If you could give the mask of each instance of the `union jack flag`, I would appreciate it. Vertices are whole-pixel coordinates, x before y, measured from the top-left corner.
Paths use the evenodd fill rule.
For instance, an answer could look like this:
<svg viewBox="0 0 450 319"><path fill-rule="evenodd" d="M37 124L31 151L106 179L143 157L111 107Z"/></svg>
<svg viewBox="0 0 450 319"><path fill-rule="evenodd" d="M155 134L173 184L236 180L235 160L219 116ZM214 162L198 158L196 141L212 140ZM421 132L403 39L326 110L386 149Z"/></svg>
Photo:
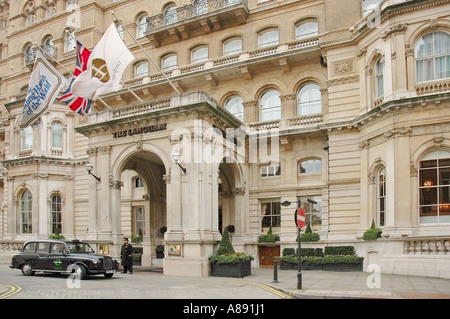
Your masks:
<svg viewBox="0 0 450 319"><path fill-rule="evenodd" d="M76 44L76 65L74 73L68 88L58 100L61 102L66 103L72 111L76 112L80 115L83 116L88 113L92 103L92 100L81 97L74 96L71 91L72 85L73 82L78 75L87 69L88 60L91 53L88 49L86 49L77 39Z"/></svg>

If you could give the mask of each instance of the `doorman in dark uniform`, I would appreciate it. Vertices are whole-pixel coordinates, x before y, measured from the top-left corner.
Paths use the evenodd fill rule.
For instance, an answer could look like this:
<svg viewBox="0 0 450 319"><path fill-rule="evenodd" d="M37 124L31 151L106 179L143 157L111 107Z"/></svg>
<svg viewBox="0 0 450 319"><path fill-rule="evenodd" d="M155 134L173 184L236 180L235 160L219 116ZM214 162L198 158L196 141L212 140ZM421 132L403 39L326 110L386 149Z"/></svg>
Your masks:
<svg viewBox="0 0 450 319"><path fill-rule="evenodd" d="M124 238L123 240L123 244L121 248L121 260L123 268L123 272L121 273L127 273L128 270L131 275L133 272L132 249L132 245L128 243L128 238Z"/></svg>

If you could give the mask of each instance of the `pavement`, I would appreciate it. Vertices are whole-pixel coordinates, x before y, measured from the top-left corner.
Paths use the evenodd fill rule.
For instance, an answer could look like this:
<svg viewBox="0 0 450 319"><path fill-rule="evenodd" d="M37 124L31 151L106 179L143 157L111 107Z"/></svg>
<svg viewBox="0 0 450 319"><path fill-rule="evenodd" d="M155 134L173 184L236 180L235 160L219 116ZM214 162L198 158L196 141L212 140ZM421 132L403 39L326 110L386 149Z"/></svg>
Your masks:
<svg viewBox="0 0 450 319"><path fill-rule="evenodd" d="M226 278L226 280L245 281L261 286L268 286L294 298L307 299L450 299L450 279L377 273L354 271L341 272L337 271L326 271L304 270L299 274L297 270L285 270L270 268L252 268L250 275L243 278ZM177 286L192 286L194 282L198 281L198 277L182 277L176 276L178 280ZM151 268L134 266L134 276L139 276L139 272L159 272L163 276L161 268ZM207 277L201 279L212 282L217 281L218 277ZM6 292L6 287L0 286L0 295ZM174 280L173 276L167 276L167 280ZM186 296L187 299L193 296Z"/></svg>

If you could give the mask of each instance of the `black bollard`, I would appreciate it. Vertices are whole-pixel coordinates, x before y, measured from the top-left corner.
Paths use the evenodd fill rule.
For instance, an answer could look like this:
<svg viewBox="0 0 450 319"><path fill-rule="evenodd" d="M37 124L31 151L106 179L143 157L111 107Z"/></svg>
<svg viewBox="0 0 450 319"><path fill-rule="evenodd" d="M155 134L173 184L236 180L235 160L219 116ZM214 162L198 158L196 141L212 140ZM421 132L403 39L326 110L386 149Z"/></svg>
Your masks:
<svg viewBox="0 0 450 319"><path fill-rule="evenodd" d="M277 276L277 261L275 258L274 263L274 276L273 283L278 283Z"/></svg>

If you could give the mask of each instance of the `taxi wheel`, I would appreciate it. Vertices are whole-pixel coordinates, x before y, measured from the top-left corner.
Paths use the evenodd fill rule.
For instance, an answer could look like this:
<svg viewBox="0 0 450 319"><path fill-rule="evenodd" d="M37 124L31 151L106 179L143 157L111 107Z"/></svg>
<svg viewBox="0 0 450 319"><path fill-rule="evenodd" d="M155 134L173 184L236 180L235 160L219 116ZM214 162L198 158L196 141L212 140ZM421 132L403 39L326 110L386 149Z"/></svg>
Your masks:
<svg viewBox="0 0 450 319"><path fill-rule="evenodd" d="M103 275L107 278L109 278L113 277L113 274L105 274Z"/></svg>
<svg viewBox="0 0 450 319"><path fill-rule="evenodd" d="M75 272L78 274L80 280L83 280L87 278L88 274L86 267L82 265L77 265Z"/></svg>
<svg viewBox="0 0 450 319"><path fill-rule="evenodd" d="M31 265L27 263L23 265L22 264L21 270L23 275L27 276L31 276L34 275L35 271L33 271Z"/></svg>

